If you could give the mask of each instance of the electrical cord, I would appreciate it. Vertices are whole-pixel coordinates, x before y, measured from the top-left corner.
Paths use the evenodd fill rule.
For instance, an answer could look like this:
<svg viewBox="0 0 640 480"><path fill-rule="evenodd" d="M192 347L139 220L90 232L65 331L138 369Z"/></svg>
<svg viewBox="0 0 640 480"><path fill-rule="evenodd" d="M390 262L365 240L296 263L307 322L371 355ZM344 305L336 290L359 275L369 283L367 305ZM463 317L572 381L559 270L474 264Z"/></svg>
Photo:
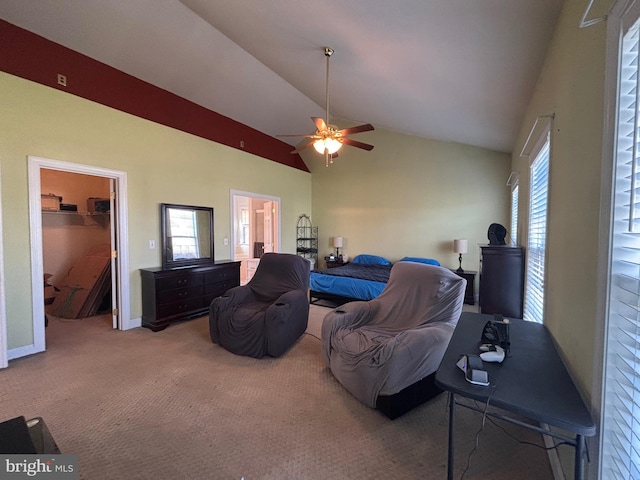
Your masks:
<svg viewBox="0 0 640 480"><path fill-rule="evenodd" d="M494 419L487 415L489 404L497 385L497 381L492 387L492 391L487 400L484 407L482 420L480 428L476 434L474 447L469 454L467 460L467 464L459 480L463 480L470 467L471 458L477 450L479 446L479 439L480 433L484 430L487 419L494 425L503 431L509 437L521 444L528 445L541 449L545 451L554 450L563 445L568 445L573 446L570 442L564 441L558 443L551 447L547 447L531 442L519 439L507 430L501 425L497 423ZM480 408L477 401L475 402L477 407Z"/></svg>
<svg viewBox="0 0 640 480"><path fill-rule="evenodd" d="M488 408L490 404L490 401L496 389L498 383L496 378L495 383L492 385L492 389L490 394L487 399L485 405L480 429L477 431L475 438L475 443L473 448L469 454L467 460L467 465L460 478L460 480L463 480L470 467L471 459L473 455L477 450L479 446L479 438L480 434L484 429L486 423L487 415ZM493 378L489 375L490 380Z"/></svg>
<svg viewBox="0 0 640 480"><path fill-rule="evenodd" d="M560 442L556 444L552 447L548 447L524 440L518 438L507 430L503 426L499 424L493 419L489 417L489 421L494 425L500 429L508 436L514 440L521 444L528 445L547 451L553 450L563 445L574 446L570 442L564 441Z"/></svg>
<svg viewBox="0 0 640 480"><path fill-rule="evenodd" d="M321 338L313 334L308 332L304 332L304 335L308 335L320 341L321 341Z"/></svg>

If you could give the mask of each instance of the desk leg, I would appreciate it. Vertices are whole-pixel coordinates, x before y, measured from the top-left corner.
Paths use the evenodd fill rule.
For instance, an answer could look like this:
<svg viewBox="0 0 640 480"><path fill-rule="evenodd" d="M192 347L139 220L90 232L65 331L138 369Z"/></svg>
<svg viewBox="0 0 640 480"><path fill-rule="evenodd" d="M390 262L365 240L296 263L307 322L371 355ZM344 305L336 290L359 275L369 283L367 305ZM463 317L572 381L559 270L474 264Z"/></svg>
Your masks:
<svg viewBox="0 0 640 480"><path fill-rule="evenodd" d="M575 457L574 466L574 480L583 480L583 461L585 445L585 440L583 435L576 435Z"/></svg>
<svg viewBox="0 0 640 480"><path fill-rule="evenodd" d="M454 423L455 401L455 395L452 391L449 394L449 427L448 450L447 479L449 480L453 480L454 466Z"/></svg>

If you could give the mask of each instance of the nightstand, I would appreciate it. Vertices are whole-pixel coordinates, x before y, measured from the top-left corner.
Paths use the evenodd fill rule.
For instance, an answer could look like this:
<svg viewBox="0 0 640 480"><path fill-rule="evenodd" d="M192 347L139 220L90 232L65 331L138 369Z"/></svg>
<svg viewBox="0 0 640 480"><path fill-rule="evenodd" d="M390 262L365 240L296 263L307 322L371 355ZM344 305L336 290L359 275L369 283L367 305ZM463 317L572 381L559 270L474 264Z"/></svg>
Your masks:
<svg viewBox="0 0 640 480"><path fill-rule="evenodd" d="M467 280L464 301L465 304L474 305L475 303L475 290L474 286L475 282L476 271L472 271L466 270L463 272L458 272L454 269L451 269L452 272L463 278Z"/></svg>
<svg viewBox="0 0 640 480"><path fill-rule="evenodd" d="M339 260L335 260L333 261L327 260L326 263L326 268L333 268L343 266L347 264L349 262L344 262Z"/></svg>

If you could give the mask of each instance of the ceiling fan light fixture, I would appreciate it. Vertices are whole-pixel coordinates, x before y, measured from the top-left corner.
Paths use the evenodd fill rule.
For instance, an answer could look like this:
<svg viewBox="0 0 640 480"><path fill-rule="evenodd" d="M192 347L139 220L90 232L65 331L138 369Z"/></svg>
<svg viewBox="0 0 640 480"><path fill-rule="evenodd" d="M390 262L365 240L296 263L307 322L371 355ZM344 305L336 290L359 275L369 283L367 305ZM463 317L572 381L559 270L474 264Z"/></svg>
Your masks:
<svg viewBox="0 0 640 480"><path fill-rule="evenodd" d="M324 138L316 140L313 144L314 148L319 154L324 154L326 149L329 155L331 155L337 152L341 147L342 143L332 138Z"/></svg>
<svg viewBox="0 0 640 480"><path fill-rule="evenodd" d="M324 53L326 57L326 65L325 118L317 117L310 117L316 127L315 134L291 135L277 135L280 136L303 137L309 139L300 144L290 153L296 154L312 145L317 152L325 157L326 166L333 162L333 158L337 157L337 153L341 148L343 144L369 151L375 147L368 144L351 139L347 136L351 135L374 130L373 125L367 124L341 129L329 124L329 60L334 51L331 47L324 47Z"/></svg>

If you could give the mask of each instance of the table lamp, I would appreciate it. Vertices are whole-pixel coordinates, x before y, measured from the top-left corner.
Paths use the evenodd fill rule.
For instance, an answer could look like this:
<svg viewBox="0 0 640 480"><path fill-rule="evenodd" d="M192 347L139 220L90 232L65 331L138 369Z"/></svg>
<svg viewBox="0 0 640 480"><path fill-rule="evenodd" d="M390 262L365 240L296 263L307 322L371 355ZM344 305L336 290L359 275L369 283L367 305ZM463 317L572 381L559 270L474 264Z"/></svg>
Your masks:
<svg viewBox="0 0 640 480"><path fill-rule="evenodd" d="M462 259L462 254L466 254L468 251L468 243L467 239L455 239L453 242L453 249L454 253L459 253L459 268L455 271L462 274L464 271L461 265Z"/></svg>
<svg viewBox="0 0 640 480"><path fill-rule="evenodd" d="M343 247L343 237L339 236L335 237L333 237L333 245L336 249L336 256L338 259L340 258L339 249Z"/></svg>

